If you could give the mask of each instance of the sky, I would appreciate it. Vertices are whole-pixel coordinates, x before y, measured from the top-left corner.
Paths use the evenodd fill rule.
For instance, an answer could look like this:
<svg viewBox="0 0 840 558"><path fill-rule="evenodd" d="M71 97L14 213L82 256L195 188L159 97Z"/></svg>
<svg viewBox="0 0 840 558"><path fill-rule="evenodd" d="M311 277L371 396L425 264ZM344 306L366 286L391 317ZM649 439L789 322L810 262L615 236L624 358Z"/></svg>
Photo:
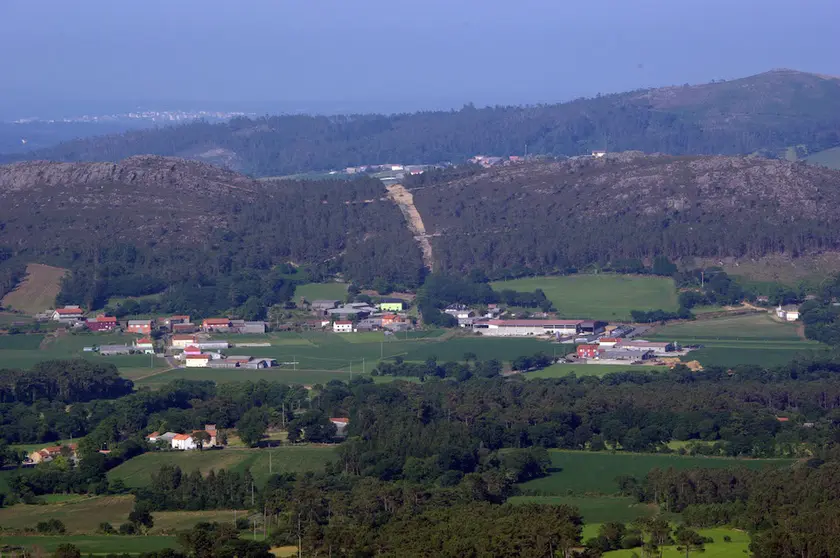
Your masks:
<svg viewBox="0 0 840 558"><path fill-rule="evenodd" d="M782 67L840 76L840 1L829 0L399 0L0 0L0 116L51 116L82 111L105 113L134 106L282 112L402 111L458 107L468 102L480 105L551 102L646 87L731 79Z"/></svg>

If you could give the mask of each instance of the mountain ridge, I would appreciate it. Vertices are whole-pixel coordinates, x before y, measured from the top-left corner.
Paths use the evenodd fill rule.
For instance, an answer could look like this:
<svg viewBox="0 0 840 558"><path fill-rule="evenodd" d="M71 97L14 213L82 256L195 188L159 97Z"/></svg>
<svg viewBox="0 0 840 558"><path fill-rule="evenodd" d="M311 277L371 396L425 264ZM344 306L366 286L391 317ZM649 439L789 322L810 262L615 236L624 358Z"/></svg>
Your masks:
<svg viewBox="0 0 840 558"><path fill-rule="evenodd" d="M256 176L288 175L302 172L388 162L414 163L459 162L478 154L507 155L527 153L566 156L586 154L593 150L661 152L672 154L761 154L780 157L793 145L805 155L840 144L840 80L816 74L787 70L777 70L729 81L639 90L553 104L518 107L506 106L478 108L468 105L457 111L433 111L388 115L363 114L336 116L285 115L235 119L221 124L198 122L177 127L135 131L68 142L30 153L0 156L0 163L39 158L70 162L97 160L113 161L140 154L186 157L213 163Z"/></svg>

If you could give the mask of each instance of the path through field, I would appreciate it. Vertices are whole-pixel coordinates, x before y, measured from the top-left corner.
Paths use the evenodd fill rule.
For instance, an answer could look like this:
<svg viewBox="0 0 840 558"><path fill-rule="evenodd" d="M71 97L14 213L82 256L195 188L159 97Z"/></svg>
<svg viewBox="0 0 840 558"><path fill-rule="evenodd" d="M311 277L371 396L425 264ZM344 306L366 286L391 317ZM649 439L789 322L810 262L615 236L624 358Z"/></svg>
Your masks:
<svg viewBox="0 0 840 558"><path fill-rule="evenodd" d="M406 188L399 184L386 185L389 198L397 204L404 216L409 227L421 249L423 258L424 264L429 270L433 270L433 261L432 247L423 222L418 210L414 204L413 196Z"/></svg>

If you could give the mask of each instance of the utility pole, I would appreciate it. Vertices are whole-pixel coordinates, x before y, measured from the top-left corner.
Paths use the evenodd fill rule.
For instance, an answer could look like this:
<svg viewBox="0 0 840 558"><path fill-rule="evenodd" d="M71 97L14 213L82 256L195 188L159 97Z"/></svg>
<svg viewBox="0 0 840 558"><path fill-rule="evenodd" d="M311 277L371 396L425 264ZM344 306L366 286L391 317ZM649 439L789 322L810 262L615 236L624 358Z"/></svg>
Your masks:
<svg viewBox="0 0 840 558"><path fill-rule="evenodd" d="M352 361L353 360L349 361L349 365L350 377L351 381L353 378L352 365Z"/></svg>
<svg viewBox="0 0 840 558"><path fill-rule="evenodd" d="M296 371L296 357L297 356L293 355L293 370Z"/></svg>
<svg viewBox="0 0 840 558"><path fill-rule="evenodd" d="M273 452L269 450L269 464L270 474L272 474L272 454Z"/></svg>
<svg viewBox="0 0 840 558"><path fill-rule="evenodd" d="M363 356L363 374L367 373L366 372L365 359Z"/></svg>
<svg viewBox="0 0 840 558"><path fill-rule="evenodd" d="M253 506L255 501L254 498L254 484L252 480L251 493L252 506Z"/></svg>
<svg viewBox="0 0 840 558"><path fill-rule="evenodd" d="M384 351L384 340L382 340L380 344L381 344L381 352L380 357L381 361L383 359Z"/></svg>

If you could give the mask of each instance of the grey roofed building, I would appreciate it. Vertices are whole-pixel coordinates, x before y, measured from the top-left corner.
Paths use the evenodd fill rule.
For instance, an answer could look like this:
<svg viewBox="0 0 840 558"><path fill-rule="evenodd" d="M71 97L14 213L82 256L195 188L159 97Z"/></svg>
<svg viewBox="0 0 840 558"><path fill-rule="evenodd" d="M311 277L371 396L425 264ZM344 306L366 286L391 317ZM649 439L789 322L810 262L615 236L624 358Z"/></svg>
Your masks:
<svg viewBox="0 0 840 558"><path fill-rule="evenodd" d="M253 334L266 333L266 323L262 321L246 321L243 326L240 330L241 333Z"/></svg>
<svg viewBox="0 0 840 558"><path fill-rule="evenodd" d="M311 308L314 310L319 310L323 311L335 308L340 304L340 300L315 300L310 303Z"/></svg>
<svg viewBox="0 0 840 558"><path fill-rule="evenodd" d="M126 345L104 345L99 347L99 353L106 356L113 355L121 355L130 354L132 348Z"/></svg>
<svg viewBox="0 0 840 558"><path fill-rule="evenodd" d="M653 351L624 350L620 349L607 349L599 353L598 358L601 360L622 360L631 361L644 360L653 357Z"/></svg>

